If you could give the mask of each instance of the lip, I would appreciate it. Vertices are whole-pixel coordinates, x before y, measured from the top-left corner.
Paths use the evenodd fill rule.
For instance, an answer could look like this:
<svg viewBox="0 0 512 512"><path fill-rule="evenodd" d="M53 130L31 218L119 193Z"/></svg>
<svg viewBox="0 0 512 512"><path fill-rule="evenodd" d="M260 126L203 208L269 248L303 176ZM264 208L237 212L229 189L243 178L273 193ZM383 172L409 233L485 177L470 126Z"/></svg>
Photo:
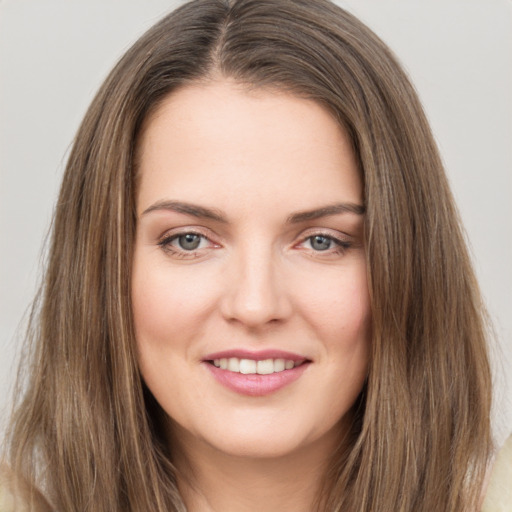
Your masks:
<svg viewBox="0 0 512 512"><path fill-rule="evenodd" d="M222 385L230 390L242 395L255 397L268 395L278 391L291 384L302 376L304 372L311 364L311 360L297 354L279 350L250 351L249 350L229 350L208 354L203 360L204 365L215 379ZM276 359L280 358L303 363L291 369L266 375L254 374L244 374L221 369L210 363L215 359L229 358L234 357L241 359L251 359L255 360Z"/></svg>

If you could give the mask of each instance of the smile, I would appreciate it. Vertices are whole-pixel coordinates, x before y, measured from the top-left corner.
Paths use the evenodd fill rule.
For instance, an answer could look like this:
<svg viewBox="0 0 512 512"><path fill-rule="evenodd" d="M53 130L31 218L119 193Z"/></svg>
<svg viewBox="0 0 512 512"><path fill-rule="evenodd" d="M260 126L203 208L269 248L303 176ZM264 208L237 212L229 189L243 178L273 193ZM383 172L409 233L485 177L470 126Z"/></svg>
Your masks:
<svg viewBox="0 0 512 512"><path fill-rule="evenodd" d="M304 362L305 361L296 361L289 359L278 358L274 359L270 358L261 360L257 360L245 358L230 357L232 358L221 358L215 359L211 362L215 367L232 372L244 374L252 374L267 375L282 372L286 370L290 370Z"/></svg>
<svg viewBox="0 0 512 512"><path fill-rule="evenodd" d="M230 350L208 355L202 362L216 381L236 394L246 395L255 397L269 395L286 387L301 377L307 368L311 365L312 361L298 354L276 350L267 350L255 352L244 350Z"/></svg>

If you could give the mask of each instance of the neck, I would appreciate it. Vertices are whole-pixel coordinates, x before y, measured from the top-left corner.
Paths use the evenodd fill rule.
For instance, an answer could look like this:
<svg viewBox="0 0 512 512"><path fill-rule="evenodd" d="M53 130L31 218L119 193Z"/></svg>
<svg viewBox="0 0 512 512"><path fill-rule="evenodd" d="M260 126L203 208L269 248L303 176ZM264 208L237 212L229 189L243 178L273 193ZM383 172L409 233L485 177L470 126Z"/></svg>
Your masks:
<svg viewBox="0 0 512 512"><path fill-rule="evenodd" d="M178 472L178 481L179 489L189 512L254 512L264 510L268 512L281 512L286 509L296 512L310 512L315 509L318 496L335 443L334 438L323 439L290 453L277 457L249 457L227 454L204 442L188 443L180 433L180 444L173 443L174 462ZM339 440L338 432L335 439Z"/></svg>

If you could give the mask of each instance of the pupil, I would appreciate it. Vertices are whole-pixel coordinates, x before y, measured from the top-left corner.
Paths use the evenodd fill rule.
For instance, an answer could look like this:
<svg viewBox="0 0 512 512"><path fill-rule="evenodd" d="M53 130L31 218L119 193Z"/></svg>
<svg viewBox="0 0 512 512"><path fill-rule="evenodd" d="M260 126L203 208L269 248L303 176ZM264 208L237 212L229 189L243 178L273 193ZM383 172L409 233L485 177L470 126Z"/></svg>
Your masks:
<svg viewBox="0 0 512 512"><path fill-rule="evenodd" d="M179 237L179 245L180 245L182 249L188 250L192 250L197 249L200 243L200 236L196 234L190 233L186 234Z"/></svg>
<svg viewBox="0 0 512 512"><path fill-rule="evenodd" d="M328 237L318 235L313 237L311 242L312 248L319 251L323 251L329 249L330 247L331 241Z"/></svg>

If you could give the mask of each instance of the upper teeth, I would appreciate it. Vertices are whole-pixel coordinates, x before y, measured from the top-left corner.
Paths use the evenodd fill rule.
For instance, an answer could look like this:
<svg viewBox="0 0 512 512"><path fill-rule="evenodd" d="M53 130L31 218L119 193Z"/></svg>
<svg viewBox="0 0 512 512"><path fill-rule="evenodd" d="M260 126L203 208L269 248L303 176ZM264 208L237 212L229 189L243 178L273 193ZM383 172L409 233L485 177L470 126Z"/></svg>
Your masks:
<svg viewBox="0 0 512 512"><path fill-rule="evenodd" d="M213 360L213 363L216 367L233 372L245 374L260 374L264 375L291 369L300 364L300 362L296 362L292 360L279 359L267 359L263 360L241 359L232 357L234 358L223 358Z"/></svg>

